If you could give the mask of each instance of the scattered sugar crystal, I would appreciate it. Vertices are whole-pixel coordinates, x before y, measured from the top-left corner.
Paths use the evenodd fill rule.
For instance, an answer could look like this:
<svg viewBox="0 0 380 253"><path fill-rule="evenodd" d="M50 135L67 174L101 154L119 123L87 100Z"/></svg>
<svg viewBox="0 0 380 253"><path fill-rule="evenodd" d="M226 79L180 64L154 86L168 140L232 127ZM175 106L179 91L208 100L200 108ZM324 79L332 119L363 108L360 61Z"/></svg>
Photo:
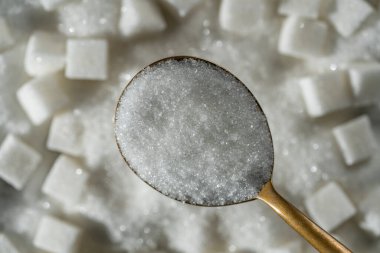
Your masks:
<svg viewBox="0 0 380 253"><path fill-rule="evenodd" d="M359 208L361 212L362 216L362 219L360 223L360 227L371 234L376 237L380 237L380 205L378 200L380 199L380 187L378 186L367 194L367 195L359 204Z"/></svg>
<svg viewBox="0 0 380 253"><path fill-rule="evenodd" d="M335 111L343 109L348 107L353 104L352 94L349 83L347 82L345 72L337 71L333 71L316 76L312 77L307 77L300 80L299 83L301 90L308 114L312 117L319 117Z"/></svg>
<svg viewBox="0 0 380 253"><path fill-rule="evenodd" d="M61 5L68 1L69 0L40 0L40 2L43 7L46 11L51 11L56 9Z"/></svg>
<svg viewBox="0 0 380 253"><path fill-rule="evenodd" d="M67 4L58 10L59 28L60 32L61 32L68 36L88 37L93 36L99 36L112 35L117 33L117 24L119 19L120 5L120 1L116 0L105 1L103 0L83 0Z"/></svg>
<svg viewBox="0 0 380 253"><path fill-rule="evenodd" d="M160 11L156 5L156 2L148 0L123 0L122 3L121 16L119 24L119 28L122 35L126 37L130 37L135 36L152 33L163 31L167 27L166 22Z"/></svg>
<svg viewBox="0 0 380 253"><path fill-rule="evenodd" d="M303 253L303 246L301 242L302 241L291 241L293 242L289 242L279 247L269 249L264 252L266 253Z"/></svg>
<svg viewBox="0 0 380 253"><path fill-rule="evenodd" d="M144 70L134 77L123 93L116 112L116 137L122 153L131 166L143 180L166 195L178 200L194 204L207 205L221 205L240 202L256 197L262 186L270 179L273 163L273 149L269 129L265 118L255 99L245 86L232 75L224 70L205 61L185 58L176 60L164 60Z"/></svg>
<svg viewBox="0 0 380 253"><path fill-rule="evenodd" d="M219 21L220 25L224 30L235 33L240 34L247 34L253 32L256 26L262 24L266 21L273 16L273 2L268 0L222 0L219 13Z"/></svg>
<svg viewBox="0 0 380 253"><path fill-rule="evenodd" d="M332 231L344 222L348 220L353 217L356 213L356 209L352 202L346 194L336 182L330 182L324 186L305 200L305 204L306 208L312 219L324 229L327 231Z"/></svg>
<svg viewBox="0 0 380 253"><path fill-rule="evenodd" d="M82 139L83 131L84 131L82 122L79 115L76 115L73 111L69 111L56 115L53 119L50 128L47 144L48 149L51 150L64 153L69 155L78 156L83 153L83 146L84 144Z"/></svg>
<svg viewBox="0 0 380 253"><path fill-rule="evenodd" d="M380 101L380 64L371 63L354 67L350 68L349 71L350 80L353 92L355 99L358 104L369 104L374 103Z"/></svg>
<svg viewBox="0 0 380 253"><path fill-rule="evenodd" d="M62 78L59 73L54 73L39 77L38 77L28 82L21 87L17 92L17 97L20 104L29 117L33 124L37 125L41 124L51 117L54 113L64 108L69 102L69 98L65 93L62 86Z"/></svg>
<svg viewBox="0 0 380 253"><path fill-rule="evenodd" d="M328 26L322 21L318 21L306 18L299 17L295 16L291 16L286 19L283 23L281 32L279 40L278 49L280 53L298 58L309 58L321 56L325 54L328 50Z"/></svg>
<svg viewBox="0 0 380 253"><path fill-rule="evenodd" d="M366 114L338 126L333 129L334 136L346 163L346 164L350 166L368 159L373 155L376 149L377 145L376 140L374 136L369 118Z"/></svg>
<svg viewBox="0 0 380 253"><path fill-rule="evenodd" d="M283 15L290 16L298 16L311 18L315 19L318 18L320 8L321 0L306 1L302 0L281 0L281 1L278 8L278 13Z"/></svg>
<svg viewBox="0 0 380 253"><path fill-rule="evenodd" d="M14 42L13 36L11 34L9 30L9 28L5 20L5 19L0 16L0 52L10 47Z"/></svg>
<svg viewBox="0 0 380 253"><path fill-rule="evenodd" d="M333 4L331 4L330 8L327 14L328 19L335 28L339 34L341 34L343 37L347 37L354 33L361 25L372 12L374 11L370 4L363 0L352 0L348 1L344 0L335 0Z"/></svg>
<svg viewBox="0 0 380 253"><path fill-rule="evenodd" d="M44 216L39 225L38 230L34 239L34 245L38 248L45 251L53 253L73 253L77 247L78 241L80 234L80 230L75 226L70 224L51 216Z"/></svg>
<svg viewBox="0 0 380 253"><path fill-rule="evenodd" d="M18 138L10 134L5 138L5 139L1 145L0 150L0 177L11 185L18 190L21 190L24 186L26 182L34 171L41 160L41 156L38 152Z"/></svg>
<svg viewBox="0 0 380 253"><path fill-rule="evenodd" d="M106 40L98 39L69 39L67 42L67 64L65 74L66 77L70 79L100 80L105 80L108 76L108 43Z"/></svg>
<svg viewBox="0 0 380 253"><path fill-rule="evenodd" d="M199 5L202 0L164 0L167 2L174 7L175 7L180 17L185 17L195 6Z"/></svg>
<svg viewBox="0 0 380 253"><path fill-rule="evenodd" d="M45 180L42 187L42 192L56 200L62 204L66 208L70 208L74 206L78 201L81 197L86 185L89 175L78 162L71 158L64 155L58 157Z"/></svg>
<svg viewBox="0 0 380 253"><path fill-rule="evenodd" d="M41 31L35 31L31 36L28 43L26 51L25 60L25 68L27 73L32 76L39 76L43 75L63 69L65 62L65 47L66 39L58 34Z"/></svg>
<svg viewBox="0 0 380 253"><path fill-rule="evenodd" d="M15 246L8 238L8 237L3 234L0 234L0 252L3 253L19 253L19 252Z"/></svg>

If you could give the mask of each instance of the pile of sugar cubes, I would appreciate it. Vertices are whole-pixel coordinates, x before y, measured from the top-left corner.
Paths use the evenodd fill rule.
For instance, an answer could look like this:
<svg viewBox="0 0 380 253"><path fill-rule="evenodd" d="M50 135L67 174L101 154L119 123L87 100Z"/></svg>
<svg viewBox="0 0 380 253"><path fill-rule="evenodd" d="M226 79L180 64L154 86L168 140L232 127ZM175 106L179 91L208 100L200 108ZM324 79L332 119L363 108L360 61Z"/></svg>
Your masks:
<svg viewBox="0 0 380 253"><path fill-rule="evenodd" d="M204 209L182 204L161 195L141 182L127 167L117 149L113 131L113 118L116 102L123 88L138 70L156 60L173 55L193 55L212 61L229 70L244 82L257 98L267 116L273 136L276 159L273 182L277 189L323 228L342 240L355 252L372 253L380 251L380 160L379 152L380 130L380 2L367 0L141 0L4 0L0 5L0 253L36 252L63 253L94 252L115 252L237 253L241 252L288 253L315 252L262 203L255 201L231 207Z"/></svg>

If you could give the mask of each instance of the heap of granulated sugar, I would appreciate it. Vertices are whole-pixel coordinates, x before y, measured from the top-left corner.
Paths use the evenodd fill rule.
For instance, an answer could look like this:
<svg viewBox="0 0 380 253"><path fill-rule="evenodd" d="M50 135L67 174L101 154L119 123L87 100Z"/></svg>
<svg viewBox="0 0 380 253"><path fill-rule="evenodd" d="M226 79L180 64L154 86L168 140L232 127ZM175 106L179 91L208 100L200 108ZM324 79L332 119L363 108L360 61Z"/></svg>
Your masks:
<svg viewBox="0 0 380 253"><path fill-rule="evenodd" d="M273 166L273 148L270 133L266 119L255 99L245 86L231 74L219 67L205 61L188 58L166 59L148 67L134 77L121 96L116 113L115 133L122 154L134 171L147 183L162 193L174 199L195 205L216 206L241 202L255 198L264 184L270 180Z"/></svg>

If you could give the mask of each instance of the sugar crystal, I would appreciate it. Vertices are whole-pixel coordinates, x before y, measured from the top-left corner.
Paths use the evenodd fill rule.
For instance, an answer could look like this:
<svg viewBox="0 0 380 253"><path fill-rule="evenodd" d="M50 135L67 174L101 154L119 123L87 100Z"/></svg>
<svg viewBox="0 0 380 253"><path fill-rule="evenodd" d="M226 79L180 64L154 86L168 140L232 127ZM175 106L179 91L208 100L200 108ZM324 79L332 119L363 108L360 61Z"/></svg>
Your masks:
<svg viewBox="0 0 380 253"><path fill-rule="evenodd" d="M273 163L273 151L271 138L266 119L255 99L245 86L231 74L220 68L205 61L184 58L182 59L163 60L148 67L134 77L121 96L116 113L116 137L122 154L138 175L149 184L171 198L193 204L212 206L236 203L254 198L271 176Z"/></svg>

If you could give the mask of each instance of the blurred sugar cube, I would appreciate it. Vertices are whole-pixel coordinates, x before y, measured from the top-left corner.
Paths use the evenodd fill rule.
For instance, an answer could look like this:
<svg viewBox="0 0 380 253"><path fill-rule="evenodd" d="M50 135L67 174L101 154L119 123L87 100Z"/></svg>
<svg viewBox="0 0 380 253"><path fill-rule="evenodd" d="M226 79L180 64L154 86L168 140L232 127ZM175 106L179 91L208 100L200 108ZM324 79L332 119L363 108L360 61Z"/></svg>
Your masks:
<svg viewBox="0 0 380 253"><path fill-rule="evenodd" d="M62 77L57 73L54 73L39 77L38 77L28 82L21 87L17 92L17 97L20 104L29 117L33 124L37 125L41 124L51 117L53 114L67 106L69 102L69 98L65 93L62 86Z"/></svg>
<svg viewBox="0 0 380 253"><path fill-rule="evenodd" d="M333 129L334 136L342 154L347 165L352 165L370 158L374 153L376 149L377 145L371 126L369 118L366 114L338 126Z"/></svg>
<svg viewBox="0 0 380 253"><path fill-rule="evenodd" d="M98 80L103 80L107 79L108 73L108 44L107 40L99 39L69 39L67 42L67 63L66 67L65 76L70 79Z"/></svg>
<svg viewBox="0 0 380 253"><path fill-rule="evenodd" d="M353 92L355 99L358 104L369 104L374 103L380 101L380 64L373 63L366 64L350 68L349 71L350 80Z"/></svg>
<svg viewBox="0 0 380 253"><path fill-rule="evenodd" d="M278 13L283 15L290 16L295 16L306 17L315 19L318 18L320 8L321 0L306 1L302 0L281 0L278 9Z"/></svg>
<svg viewBox="0 0 380 253"><path fill-rule="evenodd" d="M58 34L41 31L35 31L31 36L28 43L25 56L25 68L27 73L32 76L39 76L43 75L63 69L65 62L65 47L66 39Z"/></svg>
<svg viewBox="0 0 380 253"><path fill-rule="evenodd" d="M107 1L101 0L83 0L81 1L76 1L69 3L58 9L58 16L59 24L58 28L60 32L68 36L87 37L112 35L117 33L117 26L119 18L120 8L120 1L116 0Z"/></svg>
<svg viewBox="0 0 380 253"><path fill-rule="evenodd" d="M67 111L69 112L62 113L55 116L54 117L50 126L50 129L47 144L48 149L59 152L75 156L79 156L83 151L83 145L82 136L84 129L83 124L79 116L74 113L76 112Z"/></svg>
<svg viewBox="0 0 380 253"><path fill-rule="evenodd" d="M80 230L75 226L70 224L51 216L46 216L41 219L35 238L33 243L36 247L42 250L53 253L71 253L75 252L78 242L80 234Z"/></svg>
<svg viewBox="0 0 380 253"><path fill-rule="evenodd" d="M266 0L222 0L219 13L219 21L221 28L227 31L234 33L243 35L252 32L257 25L262 25L266 21L273 16L274 10L274 5L272 1Z"/></svg>
<svg viewBox="0 0 380 253"><path fill-rule="evenodd" d="M174 7L177 11L180 17L185 17L196 5L201 4L199 3L203 0L164 0Z"/></svg>
<svg viewBox="0 0 380 253"><path fill-rule="evenodd" d="M287 18L283 23L281 32L279 40L278 49L280 53L298 58L309 58L321 56L325 54L328 50L328 26L322 21L320 21L294 16Z"/></svg>
<svg viewBox="0 0 380 253"><path fill-rule="evenodd" d="M57 9L59 6L68 1L69 0L40 0L40 2L45 11L51 11Z"/></svg>
<svg viewBox="0 0 380 253"><path fill-rule="evenodd" d="M6 49L12 45L13 45L14 41L14 40L11 34L8 26L4 18L0 17L0 52Z"/></svg>
<svg viewBox="0 0 380 253"><path fill-rule="evenodd" d="M343 37L347 37L354 33L360 26L369 15L374 11L370 4L363 0L352 0L348 1L344 0L335 0L330 6L327 15L328 19L335 28L339 34L343 36Z"/></svg>
<svg viewBox="0 0 380 253"><path fill-rule="evenodd" d="M302 241L291 241L279 247L273 248L272 248L265 250L265 253L303 253L303 246L301 242Z"/></svg>
<svg viewBox="0 0 380 253"><path fill-rule="evenodd" d="M122 3L121 16L119 24L119 28L122 35L126 37L130 37L135 36L152 33L159 32L165 30L167 25L165 20L160 11L156 5L156 2L148 0L123 0Z"/></svg>
<svg viewBox="0 0 380 253"><path fill-rule="evenodd" d="M333 230L356 214L356 208L346 194L336 182L330 182L324 186L316 192L310 196L306 198L305 203L306 208L312 219L319 225L328 232Z"/></svg>
<svg viewBox="0 0 380 253"><path fill-rule="evenodd" d="M299 83L301 90L308 114L312 117L319 117L327 114L331 112L346 108L352 105L352 94L344 72L339 71L335 71L312 77L307 77L300 80Z"/></svg>
<svg viewBox="0 0 380 253"><path fill-rule="evenodd" d="M380 186L378 186L371 191L367 194L367 195L359 204L359 208L362 214L362 219L360 223L360 227L375 237L380 237L380 204L378 200L380 199Z"/></svg>
<svg viewBox="0 0 380 253"><path fill-rule="evenodd" d="M0 234L0 253L19 253L19 252L16 248L14 244L8 238L8 237L3 234Z"/></svg>
<svg viewBox="0 0 380 253"><path fill-rule="evenodd" d="M22 189L31 175L36 169L42 158L40 154L34 149L28 145L18 138L13 135L9 134L5 139L1 145L0 150L0 178L1 178L18 190Z"/></svg>
<svg viewBox="0 0 380 253"><path fill-rule="evenodd" d="M73 159L64 155L60 155L57 159L54 164L44 182L42 188L42 192L61 203L66 209L73 208L74 206L82 196L84 190L85 190L89 175L83 168L80 164Z"/></svg>

